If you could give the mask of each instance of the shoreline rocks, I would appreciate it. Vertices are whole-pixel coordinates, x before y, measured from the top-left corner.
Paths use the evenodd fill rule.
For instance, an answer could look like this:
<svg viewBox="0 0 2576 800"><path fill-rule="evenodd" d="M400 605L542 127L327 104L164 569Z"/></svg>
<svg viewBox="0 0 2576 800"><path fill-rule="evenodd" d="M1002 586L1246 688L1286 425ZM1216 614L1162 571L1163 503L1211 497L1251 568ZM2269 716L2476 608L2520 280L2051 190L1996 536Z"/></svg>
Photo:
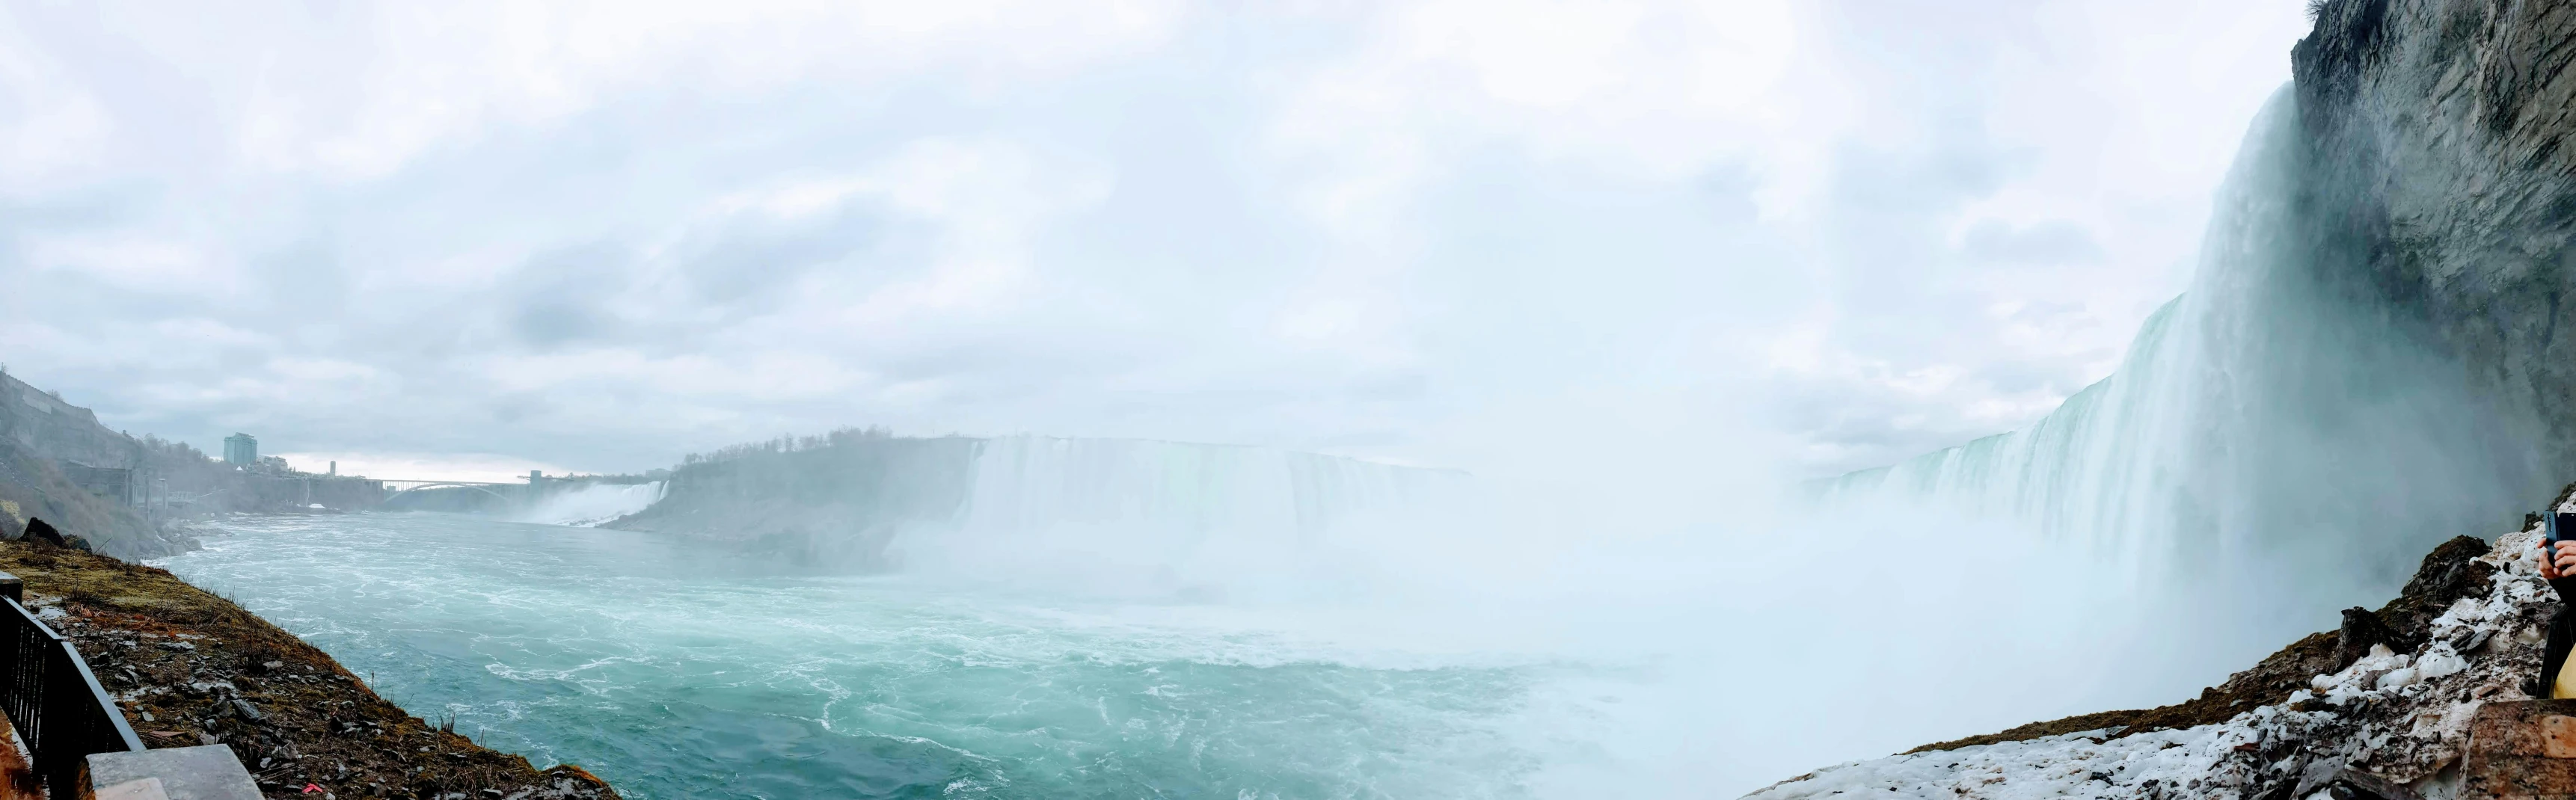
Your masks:
<svg viewBox="0 0 2576 800"><path fill-rule="evenodd" d="M270 798L461 798L516 797L522 800L613 800L620 795L596 776L569 764L538 770L523 757L493 751L394 706L322 651L229 602L156 568L126 563L101 555L34 542L0 542L0 568L24 579L30 611L75 643L105 690L116 699L131 726L150 748L221 744L230 748Z"/></svg>

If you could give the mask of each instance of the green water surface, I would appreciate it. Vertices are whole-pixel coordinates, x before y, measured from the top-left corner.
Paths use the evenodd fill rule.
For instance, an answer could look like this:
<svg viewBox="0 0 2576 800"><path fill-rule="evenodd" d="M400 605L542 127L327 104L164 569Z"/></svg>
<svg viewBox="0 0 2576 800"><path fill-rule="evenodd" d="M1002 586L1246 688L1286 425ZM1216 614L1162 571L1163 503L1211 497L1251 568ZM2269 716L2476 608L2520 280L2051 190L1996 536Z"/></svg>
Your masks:
<svg viewBox="0 0 2576 800"><path fill-rule="evenodd" d="M1339 645L1232 609L1056 597L893 576L818 575L653 535L426 513L233 520L200 551L157 563L225 594L328 651L394 701L427 719L454 714L461 732L541 764L573 762L604 776L630 798L1389 798L1520 797L1541 757L1508 731L1525 709L1537 667Z"/></svg>

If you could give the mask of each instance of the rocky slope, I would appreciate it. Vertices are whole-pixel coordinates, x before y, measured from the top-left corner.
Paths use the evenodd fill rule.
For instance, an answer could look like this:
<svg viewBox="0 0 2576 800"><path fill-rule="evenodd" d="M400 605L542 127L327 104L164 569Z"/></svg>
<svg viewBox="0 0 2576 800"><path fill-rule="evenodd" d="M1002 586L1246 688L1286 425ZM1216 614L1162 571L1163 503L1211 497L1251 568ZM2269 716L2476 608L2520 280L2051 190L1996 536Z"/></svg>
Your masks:
<svg viewBox="0 0 2576 800"><path fill-rule="evenodd" d="M16 538L28 519L41 519L109 555L136 560L193 550L197 543L182 523L189 518L221 512L303 513L314 503L338 510L371 507L383 497L382 483L358 477L296 473L273 464L247 470L212 459L194 447L148 435L137 437L106 428L91 411L0 371L0 539Z"/></svg>
<svg viewBox="0 0 2576 800"><path fill-rule="evenodd" d="M30 610L74 642L148 748L220 743L231 748L268 797L515 798L519 800L615 800L616 792L584 770L562 765L539 771L522 757L493 751L395 707L320 650L230 603L159 570L74 550L27 542L0 542L0 569L25 579Z"/></svg>
<svg viewBox="0 0 2576 800"><path fill-rule="evenodd" d="M183 532L155 524L131 505L114 496L122 488L85 484L71 473L87 473L86 467L125 469L146 462L150 450L142 443L104 427L90 410L73 405L5 373L0 373L0 538L16 538L27 519L42 519L111 553L134 559L185 551L194 541Z"/></svg>
<svg viewBox="0 0 2576 800"><path fill-rule="evenodd" d="M2161 708L2082 715L1818 770L1748 795L1765 800L1834 796L1932 798L2137 797L2308 797L2341 781L2382 787L2371 793L2389 797L2391 784L2430 799L2453 795L2470 719L2485 702L2526 699L2542 657L2544 627L2559 603L2537 572L2537 525L2487 542L2462 537L2430 553L2401 596L2378 610L2348 609L2342 629L2303 638L2191 701Z"/></svg>

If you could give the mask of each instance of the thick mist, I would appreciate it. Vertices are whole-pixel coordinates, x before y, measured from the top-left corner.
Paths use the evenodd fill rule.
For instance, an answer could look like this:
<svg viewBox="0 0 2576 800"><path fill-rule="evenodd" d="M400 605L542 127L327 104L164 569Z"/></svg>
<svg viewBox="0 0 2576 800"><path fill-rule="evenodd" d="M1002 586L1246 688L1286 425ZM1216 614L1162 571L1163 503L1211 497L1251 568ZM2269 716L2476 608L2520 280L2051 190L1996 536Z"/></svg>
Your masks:
<svg viewBox="0 0 2576 800"><path fill-rule="evenodd" d="M681 536L798 575L882 581L902 595L970 598L1036 612L1069 630L1181 643L1208 662L1434 673L1465 669L1497 680L1504 713L1414 719L1459 741L1506 742L1523 762L1517 783L1539 797L1701 797L1742 792L1824 765L2065 715L2178 702L2304 633L2333 626L2336 609L2383 600L2434 541L2503 530L2545 487L2527 443L2528 414L2483 400L2467 374L2347 286L2334 194L2315 176L2287 92L2256 118L2216 204L2192 287L2146 321L2117 371L2030 426L1877 469L1811 482L1789 469L1792 441L1768 422L1752 380L1602 382L1559 394L1523 396L1432 433L1464 469L1433 469L1258 447L1036 436L910 438L867 430L739 447L680 465L665 484L590 487L550 499L524 520Z"/></svg>
<svg viewBox="0 0 2576 800"><path fill-rule="evenodd" d="M1093 489L1067 509L1053 489L1007 498L980 482L965 525L916 525L895 536L892 579L1111 613L1114 624L1187 633L1227 652L1279 640L1326 664L1502 668L1519 677L1514 710L1499 730L1530 757L1528 784L1542 797L1686 797L1747 791L1807 768L2099 707L2098 702L2163 699L2137 684L2153 667L2135 660L2141 634L2169 615L2120 581L2103 581L2104 561L2009 526L1917 504L1821 513L1776 501L1782 484L1750 482L1683 499L1619 479L1630 467L1605 469L1585 481L1472 475L1391 491L1362 464L1341 465L1375 502L1344 505L1303 525L1283 509L1284 455L1241 448L1216 461L1157 442L1069 473L1041 467L1066 451L989 467L1079 479ZM1175 482L1210 492L1175 509ZM1660 470L1689 468L1631 452ZM1711 505L1728 510L1728 519L1698 517Z"/></svg>
<svg viewBox="0 0 2576 800"><path fill-rule="evenodd" d="M1113 595L1196 599L1308 599L1336 594L1353 579L1338 553L1356 544L1343 539L1359 531L1377 538L1420 527L1424 510L1451 507L1466 474L1267 448L1138 440L1008 436L977 441L964 481L964 496L948 516L903 525L889 543L885 562L908 574L941 575L955 580Z"/></svg>
<svg viewBox="0 0 2576 800"><path fill-rule="evenodd" d="M2028 427L1861 474L1827 476L2014 427L2106 367L2136 318L2174 292L2217 158L2308 22L2286 3L1760 3L1121 4L1114 14L1054 4L608 8L326 6L106 16L34 3L3 12L0 130L22 131L2 273L32 290L0 297L8 361L125 427L207 443L238 430L345 467L388 453L476 454L477 472L636 472L729 440L851 423L927 436L682 465L667 484L586 487L525 510L513 528L427 515L288 521L210 555L248 591L304 595L312 630L387 633L508 626L563 675L640 672L628 708L660 707L745 673L665 669L692 649L777 657L777 712L728 745L750 763L811 708L930 670L805 675L891 635L908 654L1046 644L1047 622L1151 642L1183 666L1351 667L1348 688L1463 669L1495 673L1504 719L1425 712L1419 730L1518 747L1476 773L1544 798L1728 796L1822 765L2069 713L2170 702L2392 588L2430 541L2496 530L2556 481L2523 453L2527 411L2489 407L2466 374L2352 286L2341 191L2316 177L2286 99L2255 125L2208 229L2191 289L2138 330L2117 373ZM922 717L1076 687L1134 696L1162 685L1070 679L1118 642L1028 657L1047 669L925 688ZM333 619L340 572L405 579L442 614ZM555 630L497 613L601 601L577 626L605 652L551 650ZM1210 699L1268 727L1324 691ZM1452 773L1379 759L1399 797L1436 796ZM652 734L713 735L665 720L618 730L635 761L671 758ZM532 541L582 551L560 571L490 553ZM958 599L955 615L860 614L891 599ZM1243 763L1307 758L1281 725ZM440 547L364 549L382 521ZM655 640L626 611L658 600L675 635ZM670 592L676 580L720 579L725 607ZM624 581L629 544L667 572ZM415 463L377 477L437 477Z"/></svg>
<svg viewBox="0 0 2576 800"><path fill-rule="evenodd" d="M2355 204L2317 174L2292 93L2284 89L2255 122L2205 235L2201 265L2191 289L2148 321L2119 370L2030 427L1828 482L1819 488L1829 502L1920 502L2027 527L2045 539L2098 558L2110 578L2175 599L2176 628L2158 656L2205 680L2300 633L2333 624L2335 608L2377 602L2392 593L2431 545L2451 536L2506 531L2549 491L2538 467L2538 427L2527 412L2483 397L2468 371L2350 286L2363 265L2341 217Z"/></svg>
<svg viewBox="0 0 2576 800"><path fill-rule="evenodd" d="M1023 438L980 467L958 524L911 526L894 538L899 572L1033 594L1124 598L1142 623L1305 637L1353 651L1536 665L1516 736L1544 757L1530 779L1543 796L1678 796L1747 790L1812 767L2067 714L2177 702L2304 633L2332 626L2337 608L2383 600L2434 541L2503 530L2546 489L2530 454L2528 415L2484 401L2465 372L2339 285L2334 197L2319 193L2286 91L2254 123L2210 223L2196 280L2142 328L2119 371L2028 428L1803 488L1775 467L1771 437L1724 400L1685 423L1654 410L1581 421L1586 442L1530 436L1526 450L1431 491L1337 460L1331 492L1275 455L1239 460L1193 453L1071 448Z"/></svg>
<svg viewBox="0 0 2576 800"><path fill-rule="evenodd" d="M1677 270L1671 283L1558 282L1553 261L1528 286L1467 274L1495 309L1420 355L1424 363L1490 362L1489 398L1423 425L1418 452L1451 471L1281 450L1105 438L884 436L682 465L665 485L588 488L550 500L523 521L579 525L614 518L626 532L681 537L779 571L724 590L747 608L796 611L770 581L957 601L959 619L986 616L1006 597L1010 623L965 633L889 624L926 640L1031 643L1073 629L1181 653L1158 662L1275 671L1346 667L1363 686L1387 674L1473 670L1494 679L1502 713L1417 718L1438 741L1510 741L1509 784L1548 798L1726 796L1830 764L2073 713L2176 702L2302 633L2331 626L2336 608L2381 600L2432 541L2501 530L2553 479L2532 465L2527 411L2489 404L2465 371L2351 286L2339 188L2317 176L2286 93L2254 122L2206 230L2195 280L2139 330L2118 371L2030 426L1878 469L1806 484L1753 358L1700 351L1667 323L1686 318L1696 338L1724 339L1780 325L1809 289L1791 269L1742 280ZM873 637L877 619L793 619L762 644L798 675L811 645L798 626L846 623ZM971 687L979 703L1037 690L1042 669ZM1082 665L1113 647L1084 645L1029 662ZM688 647L736 647L730 631L689 629ZM842 689L787 683L781 708ZM296 539L327 564L342 537ZM1274 714L1275 697L1212 700ZM612 548L620 531L586 531L578 543ZM1619 212L1543 206L1531 218ZM605 636L645 665L649 646ZM672 545L671 563L695 566L699 551Z"/></svg>

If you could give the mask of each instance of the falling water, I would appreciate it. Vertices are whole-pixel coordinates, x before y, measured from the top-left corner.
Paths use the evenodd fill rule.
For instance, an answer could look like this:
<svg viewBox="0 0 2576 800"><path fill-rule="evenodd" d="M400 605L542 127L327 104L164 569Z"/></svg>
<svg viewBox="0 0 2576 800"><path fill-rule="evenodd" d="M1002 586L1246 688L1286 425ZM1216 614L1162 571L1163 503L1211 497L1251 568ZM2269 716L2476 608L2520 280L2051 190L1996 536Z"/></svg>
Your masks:
<svg viewBox="0 0 2576 800"><path fill-rule="evenodd" d="M1055 588L1206 599L1335 582L1332 541L1391 524L1466 480L1464 474L1266 448L1137 440L1011 436L982 441L975 450L965 501L952 517L907 526L891 547L906 572L1048 585Z"/></svg>
<svg viewBox="0 0 2576 800"><path fill-rule="evenodd" d="M517 521L551 525L594 526L646 508L661 497L663 482L654 481L634 484L591 483L547 496L532 507L514 516Z"/></svg>
<svg viewBox="0 0 2576 800"><path fill-rule="evenodd" d="M2468 374L2349 287L2367 265L2344 262L2323 218L2344 207L2309 171L2294 96L2285 88L2255 121L2216 205L2191 288L2148 319L2115 374L2077 393L2030 427L1829 481L1822 490L1833 503L1932 503L2011 524L2092 552L2132 581L2222 588L2293 601L2260 605L2283 613L2256 641L2316 624L2340 606L2372 601L2395 588L2430 544L2463 533L2491 533L2542 492L2523 415L2480 398Z"/></svg>
<svg viewBox="0 0 2576 800"><path fill-rule="evenodd" d="M677 523L700 519L884 547L883 575L788 569L740 544L690 533L563 529L424 515L237 522L207 550L168 561L371 671L414 711L457 713L504 747L594 765L643 797L927 796L1556 797L1723 796L1825 764L2057 715L2172 700L2331 618L2335 607L2382 598L2428 543L2513 514L2537 492L2520 414L2483 403L2459 369L2340 286L2357 268L2329 260L2291 104L2284 94L2257 120L2217 205L2192 288L2147 321L2119 370L2030 427L1829 482L1822 521L1726 522L1617 542L1609 516L1516 514L1510 504L1425 504L1475 482L1458 474L1254 448L1034 437L894 441L710 468L693 488L678 474L656 507Z"/></svg>

